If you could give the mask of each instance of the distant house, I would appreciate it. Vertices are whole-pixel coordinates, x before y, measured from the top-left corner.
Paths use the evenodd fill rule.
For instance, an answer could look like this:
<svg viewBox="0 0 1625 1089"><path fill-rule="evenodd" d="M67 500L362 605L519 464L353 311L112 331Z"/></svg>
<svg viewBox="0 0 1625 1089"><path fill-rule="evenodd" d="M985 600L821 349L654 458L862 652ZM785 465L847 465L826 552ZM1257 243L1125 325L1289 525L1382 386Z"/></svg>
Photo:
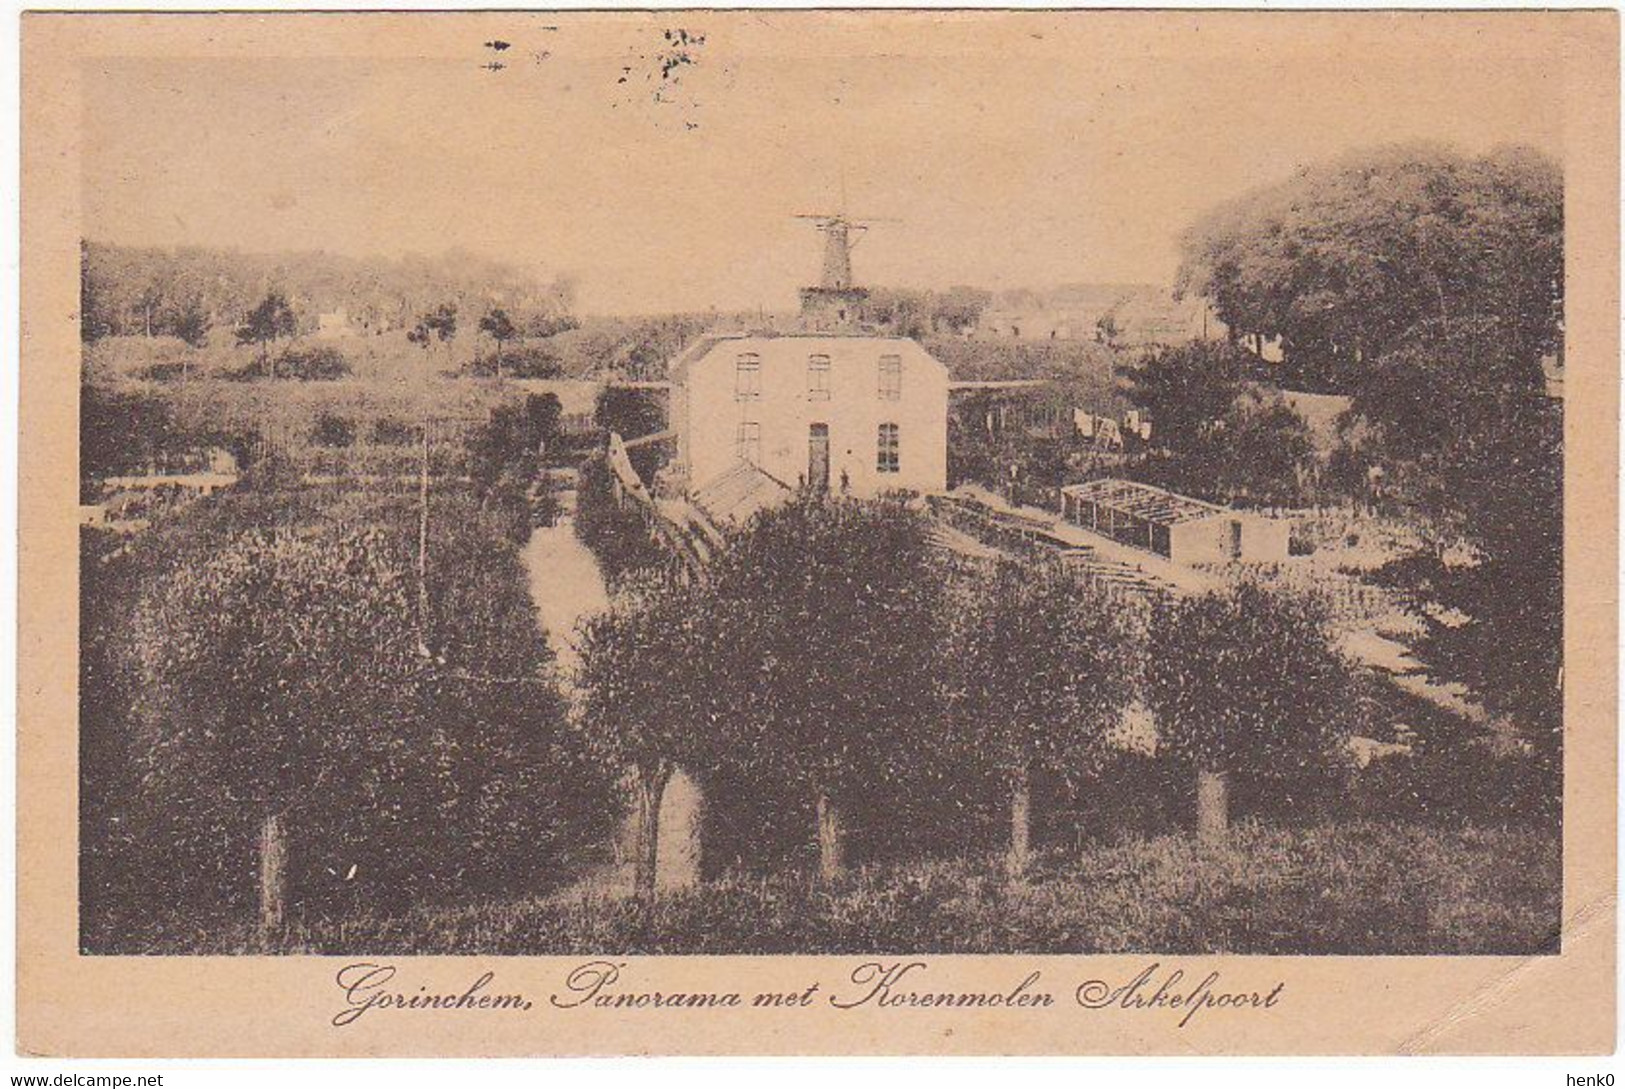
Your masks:
<svg viewBox="0 0 1625 1089"><path fill-rule="evenodd" d="M821 334L713 336L701 339L671 363L671 424L676 440L675 469L691 494L703 495L721 478L737 479L742 462L787 489L798 485L868 497L888 490L940 491L946 488L949 378L945 366L915 341L896 336Z"/></svg>
<svg viewBox="0 0 1625 1089"><path fill-rule="evenodd" d="M1204 299L1192 298L1177 299L1168 288L1146 284L1073 284L1040 292L1022 289L1000 293L981 315L975 330L978 336L1028 341L1063 340L1107 341L1124 348L1176 344L1223 335L1223 328Z"/></svg>
<svg viewBox="0 0 1625 1089"><path fill-rule="evenodd" d="M350 320L347 310L343 307L339 307L334 310L320 313L317 320L317 328L315 334L318 339L329 340L343 339L356 335L356 330Z"/></svg>
<svg viewBox="0 0 1625 1089"><path fill-rule="evenodd" d="M1181 565L1239 562L1258 563L1282 562L1288 558L1290 522L1229 509L1137 482L1107 479L1062 487L1062 514L1066 521L1112 539L1164 557Z"/></svg>

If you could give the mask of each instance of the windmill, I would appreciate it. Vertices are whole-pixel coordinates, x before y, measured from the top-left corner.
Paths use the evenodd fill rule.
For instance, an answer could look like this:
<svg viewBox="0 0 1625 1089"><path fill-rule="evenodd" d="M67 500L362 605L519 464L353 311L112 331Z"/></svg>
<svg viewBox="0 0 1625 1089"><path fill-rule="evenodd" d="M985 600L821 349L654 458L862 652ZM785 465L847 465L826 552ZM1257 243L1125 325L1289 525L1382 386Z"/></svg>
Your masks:
<svg viewBox="0 0 1625 1089"><path fill-rule="evenodd" d="M851 253L859 241L852 236L868 231L870 224L901 222L895 218L877 217L857 218L841 213L798 213L795 218L813 221L816 229L825 235L825 248L820 286L824 290L847 290L852 288Z"/></svg>
<svg viewBox="0 0 1625 1089"><path fill-rule="evenodd" d="M873 224L899 221L881 217L853 217L844 212L832 213L799 213L794 218L810 220L825 237L824 254L819 285L801 288L802 316L805 323L816 328L837 328L849 326L855 322L868 291L853 284L851 255L862 235Z"/></svg>

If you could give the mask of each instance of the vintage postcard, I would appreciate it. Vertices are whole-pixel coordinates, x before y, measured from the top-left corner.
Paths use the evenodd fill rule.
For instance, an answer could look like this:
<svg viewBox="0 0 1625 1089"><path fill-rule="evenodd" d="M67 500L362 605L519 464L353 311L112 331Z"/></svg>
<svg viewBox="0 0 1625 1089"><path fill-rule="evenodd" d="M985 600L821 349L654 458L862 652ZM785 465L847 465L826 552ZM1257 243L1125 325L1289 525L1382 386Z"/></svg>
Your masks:
<svg viewBox="0 0 1625 1089"><path fill-rule="evenodd" d="M58 1056L764 1053L1600 1053L1614 1048L1618 125L1617 15L1607 12L664 11L660 12L30 14L24 16L18 1048Z"/></svg>

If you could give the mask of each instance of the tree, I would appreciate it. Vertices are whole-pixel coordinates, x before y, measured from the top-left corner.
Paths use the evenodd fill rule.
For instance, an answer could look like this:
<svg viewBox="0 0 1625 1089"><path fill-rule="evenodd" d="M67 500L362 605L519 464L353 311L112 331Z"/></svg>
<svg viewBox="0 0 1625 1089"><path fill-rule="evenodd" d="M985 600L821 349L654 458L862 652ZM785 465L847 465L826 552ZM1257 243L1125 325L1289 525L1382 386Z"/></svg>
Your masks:
<svg viewBox="0 0 1625 1089"><path fill-rule="evenodd" d="M325 788L342 796L345 785L375 784L367 793L405 786L409 762L432 757L434 748L424 736L395 749L393 731L377 726L411 721L403 695L412 691L420 663L412 654L410 585L382 556L380 536L367 532L325 542L281 532L248 534L147 592L132 619L138 674L135 715L146 740L147 775L174 791L190 780L206 793L221 792L257 818L260 922L269 935L282 928L287 906L288 831Z"/></svg>
<svg viewBox="0 0 1625 1089"><path fill-rule="evenodd" d="M1379 430L1371 444L1379 456L1394 465L1457 458L1465 451L1462 444L1494 424L1505 405L1513 401L1544 401L1544 375L1539 360L1518 352L1516 338L1496 319L1429 320L1418 325L1407 342L1375 359L1368 378L1354 392L1350 410Z"/></svg>
<svg viewBox="0 0 1625 1089"><path fill-rule="evenodd" d="M1563 185L1560 167L1530 148L1506 148L1476 159L1433 146L1395 146L1359 151L1327 164L1306 168L1286 183L1252 192L1213 211L1183 238L1179 289L1207 297L1234 337L1281 338L1287 369L1312 385L1351 389L1372 361L1404 344L1421 321L1488 317L1500 322L1515 356L1530 360L1553 348L1561 336L1563 305Z"/></svg>
<svg viewBox="0 0 1625 1089"><path fill-rule="evenodd" d="M457 329L457 308L455 304L442 304L433 310L425 314L407 335L408 341L428 351L437 343L446 344L455 337Z"/></svg>
<svg viewBox="0 0 1625 1089"><path fill-rule="evenodd" d="M1152 483L1229 502L1295 503L1300 497L1300 484L1312 463L1313 445L1306 422L1273 388L1246 380L1250 359L1240 348L1222 342L1194 341L1186 345L1152 349L1126 372L1128 398L1149 415L1153 425L1151 444L1157 457L1140 468Z"/></svg>
<svg viewBox="0 0 1625 1089"><path fill-rule="evenodd" d="M194 299L184 304L174 319L174 333L192 348L202 348L207 346L211 322L210 316L201 303Z"/></svg>
<svg viewBox="0 0 1625 1089"><path fill-rule="evenodd" d="M113 316L111 312L111 287L89 241L80 240L80 328L82 341L88 344L110 334L113 329Z"/></svg>
<svg viewBox="0 0 1625 1089"><path fill-rule="evenodd" d="M955 286L933 299L932 322L935 331L962 335L975 328L983 312L992 301L991 292L964 286Z"/></svg>
<svg viewBox="0 0 1625 1089"><path fill-rule="evenodd" d="M1130 607L1056 568L1004 562L992 578L975 586L963 609L948 660L953 680L954 717L971 751L1003 777L1010 793L1009 873L1020 878L1028 865L1033 772L1074 779L1099 766L1107 748L1107 739L1132 697L1131 635L1119 617Z"/></svg>
<svg viewBox="0 0 1625 1089"><path fill-rule="evenodd" d="M612 386L604 386L595 399L595 423L601 431L617 433L626 441L659 432L666 427L666 411L649 391ZM667 455L661 444L647 444L628 452L633 466L646 485L651 484Z"/></svg>
<svg viewBox="0 0 1625 1089"><path fill-rule="evenodd" d="M1303 417L1275 390L1257 386L1249 388L1233 403L1223 422L1219 446L1214 452L1217 493L1228 502L1290 506L1302 501L1305 486L1313 482L1314 446L1310 430Z"/></svg>
<svg viewBox="0 0 1625 1089"><path fill-rule="evenodd" d="M868 296L861 305L861 320L882 326L897 336L919 338L929 334L932 317L932 300L925 291L884 287L871 289Z"/></svg>
<svg viewBox="0 0 1625 1089"><path fill-rule="evenodd" d="M1153 444L1176 456L1203 458L1210 456L1213 437L1244 389L1246 358L1235 346L1215 341L1195 341L1176 347L1157 347L1145 353L1135 365L1125 370L1128 399L1153 420Z"/></svg>
<svg viewBox="0 0 1625 1089"><path fill-rule="evenodd" d="M269 347L279 339L293 336L297 329L297 322L294 314L282 292L272 290L249 314L236 333L238 344L257 343L260 347L260 360L262 368L268 367L272 378L276 377L275 365L270 360Z"/></svg>
<svg viewBox="0 0 1625 1089"><path fill-rule="evenodd" d="M501 506L514 516L513 529L516 539L523 539L531 525L527 505L530 494L558 440L561 405L555 393L528 395L522 404L497 404L484 424L470 432L467 443L468 473L483 506Z"/></svg>
<svg viewBox="0 0 1625 1089"><path fill-rule="evenodd" d="M502 360L506 343L519 335L518 329L505 310L495 307L480 319L479 330L492 338L496 342L495 373L499 380L502 376Z"/></svg>
<svg viewBox="0 0 1625 1089"><path fill-rule="evenodd" d="M438 895L527 890L556 879L560 862L598 834L604 779L564 720L562 700L545 671L550 661L515 552L473 505L452 496L436 545L427 657L420 652L408 504L359 495L324 501L308 522L270 531L256 527L289 513L282 498L248 494L190 508L144 538L116 654L130 694L131 751L156 828L172 835L172 847L151 857L215 872L223 885L257 869L258 916L269 940L293 910L319 910L323 905L413 903Z"/></svg>
<svg viewBox="0 0 1625 1089"><path fill-rule="evenodd" d="M941 576L932 566L926 518L897 501L858 501L807 494L761 514L713 561L711 583L733 632L728 645L744 648L734 675L744 680L731 693L732 709L723 719L733 731L729 750L780 773L813 797L820 876L828 882L844 872L848 811L873 799L874 791L928 757L939 742L935 676L940 642Z"/></svg>
<svg viewBox="0 0 1625 1089"><path fill-rule="evenodd" d="M1095 327L1095 342L1110 347L1118 347L1122 333L1115 316L1115 312L1108 312L1096 320Z"/></svg>
<svg viewBox="0 0 1625 1089"><path fill-rule="evenodd" d="M609 764L629 770L634 804L634 891L645 900L655 897L660 811L667 785L680 765L696 771L710 759L709 747L726 729L723 717L727 705L718 686L727 676L729 640L720 610L726 605L701 583L686 584L653 574L623 585L609 610L587 619L582 630L580 685L584 695L582 718L587 735L597 739Z"/></svg>
<svg viewBox="0 0 1625 1089"><path fill-rule="evenodd" d="M1561 403L1545 397L1541 368L1521 355L1498 321L1457 321L1424 324L1413 342L1379 359L1371 380L1355 397L1349 415L1368 426L1362 452L1385 469L1392 497L1426 518L1441 557L1446 545L1465 539L1479 553L1478 565L1453 572L1437 561L1426 569L1430 592L1468 620L1451 626L1430 620L1431 633L1420 652L1443 676L1461 680L1482 695L1491 709L1508 715L1530 741L1554 785L1561 771L1563 626L1563 427Z"/></svg>
<svg viewBox="0 0 1625 1089"><path fill-rule="evenodd" d="M1197 784L1197 828L1203 840L1223 839L1227 832L1229 776L1236 774L1284 781L1300 788L1331 771L1343 757L1356 701L1352 668L1333 647L1312 604L1244 582L1220 592L1165 602L1153 614L1145 666L1146 701L1158 725L1158 752L1194 770Z"/></svg>

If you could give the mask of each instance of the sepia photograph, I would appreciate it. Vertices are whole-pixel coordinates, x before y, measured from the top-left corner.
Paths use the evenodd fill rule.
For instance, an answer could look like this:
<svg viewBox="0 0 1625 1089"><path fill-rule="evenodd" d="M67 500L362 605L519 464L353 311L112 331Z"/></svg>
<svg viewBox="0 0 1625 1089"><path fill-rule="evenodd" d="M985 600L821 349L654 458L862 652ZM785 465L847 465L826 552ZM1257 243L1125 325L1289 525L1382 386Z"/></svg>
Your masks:
<svg viewBox="0 0 1625 1089"><path fill-rule="evenodd" d="M928 952L1549 953L1561 942L1563 154L1544 71L1453 72L1397 101L1305 103L1296 116L1156 139L1188 82L1214 97L1222 72L1182 72L1149 109L1120 65L1007 84L996 56L975 72L890 57L777 61L717 52L699 19L673 16L624 27L622 56L576 55L566 26L469 46L462 62L113 60L88 76L81 265L80 924L86 953L655 953ZM1261 155L1259 136L1297 123L1314 135ZM1228 91L1240 108L1274 91L1245 78ZM1138 112L1130 143L1097 118Z"/></svg>
<svg viewBox="0 0 1625 1089"><path fill-rule="evenodd" d="M838 958L844 989L808 987L802 1004L968 1006L1175 1007L1232 1024L1301 995L1293 960L1557 964L1580 932L1612 927L1612 900L1575 899L1573 837L1612 842L1613 787L1575 799L1576 743L1605 779L1613 766L1612 620L1596 618L1589 682L1576 689L1574 596L1613 548L1613 474L1590 447L1597 517L1577 532L1574 400L1613 419L1615 269L1579 282L1577 245L1617 260L1615 225L1578 237L1574 211L1599 207L1575 177L1618 170L1617 145L1576 145L1582 91L1617 107L1617 84L1585 84L1579 47L1616 22L1516 17L1040 12L671 12L33 16L32 104L71 124L63 170L34 153L60 304L24 373L57 375L23 413L72 445L39 474L76 471L78 546L33 549L58 601L63 702L34 725L62 747L21 781L58 784L51 835L75 962L165 965L311 961L324 1032L381 1023L418 988L411 958L470 957L436 989L553 1010L634 1004L638 967L688 958ZM1008 958L996 985L948 985L947 968L974 954ZM560 958L521 997L499 958ZM1242 978L1222 966L1246 957L1287 959ZM45 61L72 53L72 82L53 84ZM31 149L65 131L35 123Z"/></svg>

